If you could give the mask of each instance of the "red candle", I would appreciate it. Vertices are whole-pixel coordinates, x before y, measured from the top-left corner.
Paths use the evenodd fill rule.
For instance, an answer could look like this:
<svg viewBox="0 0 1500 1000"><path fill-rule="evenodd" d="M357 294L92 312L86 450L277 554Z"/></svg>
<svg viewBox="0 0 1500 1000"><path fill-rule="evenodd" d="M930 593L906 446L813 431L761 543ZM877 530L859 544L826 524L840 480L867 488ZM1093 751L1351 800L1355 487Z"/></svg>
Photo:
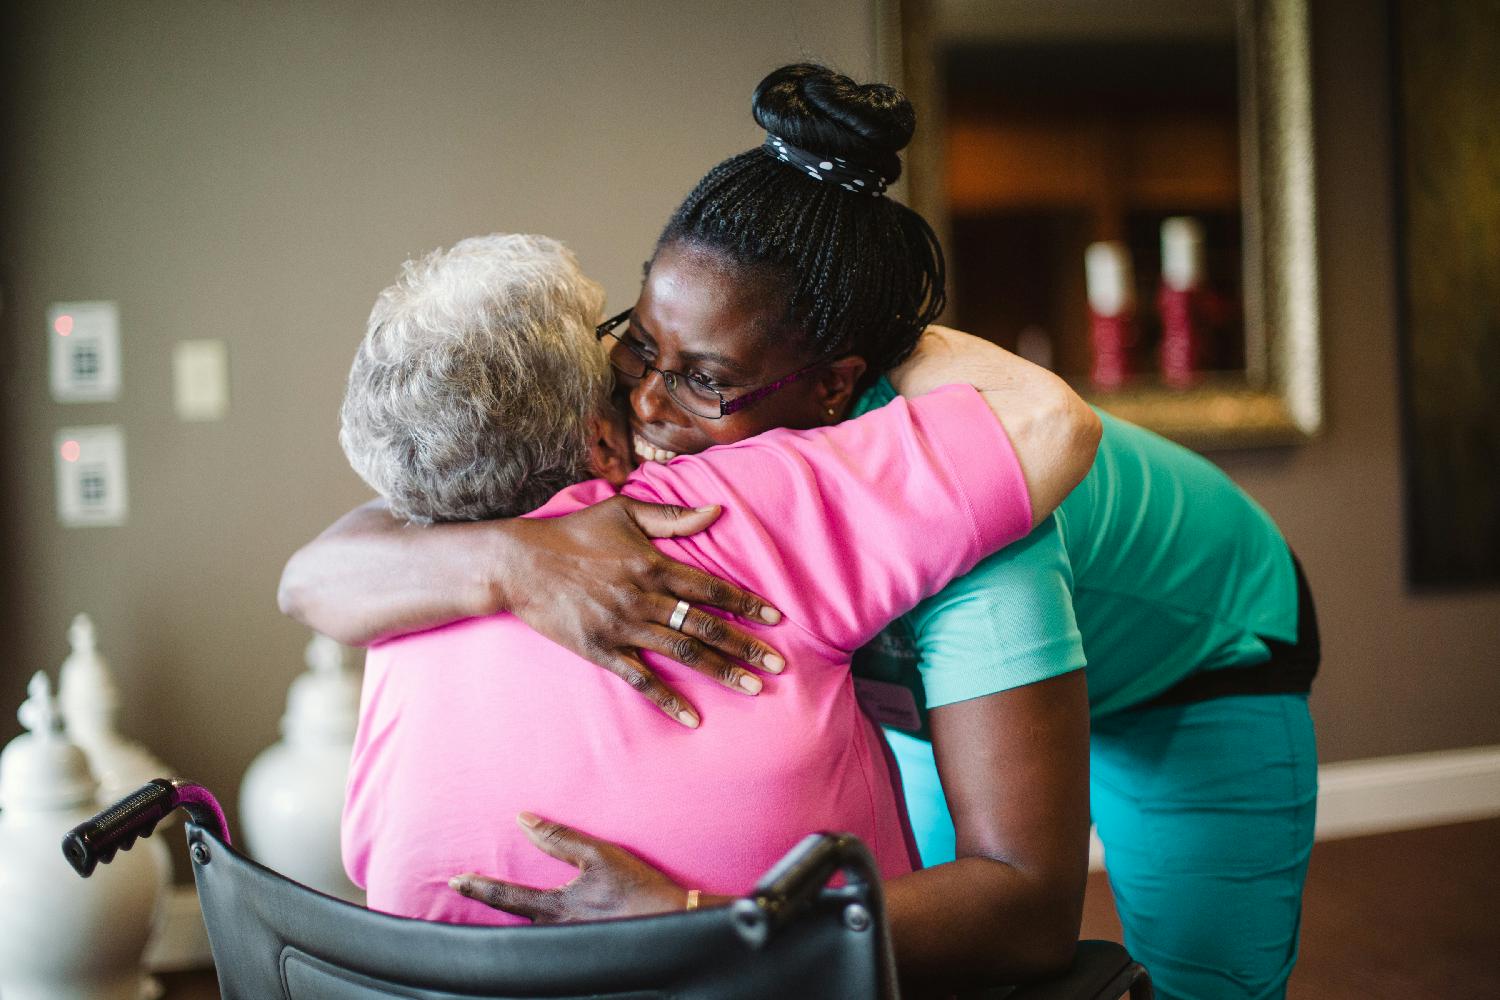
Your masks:
<svg viewBox="0 0 1500 1000"><path fill-rule="evenodd" d="M1176 388L1186 388L1196 381L1203 362L1206 330L1203 320L1204 289L1203 270L1203 232L1198 221L1184 216L1165 219L1161 229L1162 253L1162 280L1158 298L1162 327L1159 361L1164 384Z"/></svg>
<svg viewBox="0 0 1500 1000"><path fill-rule="evenodd" d="M1130 350L1135 341L1134 316L1134 287L1130 255L1127 247L1117 240L1092 243L1086 250L1085 261L1087 292L1090 310L1092 358L1090 380L1096 387L1106 390L1119 389L1130 376Z"/></svg>

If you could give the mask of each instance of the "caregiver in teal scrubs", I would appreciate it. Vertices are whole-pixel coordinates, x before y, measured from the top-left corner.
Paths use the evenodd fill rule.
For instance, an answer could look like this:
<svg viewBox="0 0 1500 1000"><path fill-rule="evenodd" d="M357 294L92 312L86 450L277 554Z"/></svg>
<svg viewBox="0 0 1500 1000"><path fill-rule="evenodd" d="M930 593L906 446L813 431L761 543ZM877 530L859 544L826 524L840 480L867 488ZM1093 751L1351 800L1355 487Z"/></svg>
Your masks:
<svg viewBox="0 0 1500 1000"><path fill-rule="evenodd" d="M1103 434L1094 468L1048 522L911 611L855 660L856 674L907 687L928 710L1085 669L1091 720L1090 804L1129 949L1157 977L1164 995L1198 997L1281 995L1296 957L1302 887L1313 833L1317 783L1316 750L1306 697L1319 657L1316 621L1302 574L1271 518L1205 458L1103 413ZM914 725L888 712L887 735L900 765L910 816L924 865L940 864L955 858L955 836L922 713ZM859 403L862 411L895 398L884 380ZM875 703L898 704L888 692Z"/></svg>
<svg viewBox="0 0 1500 1000"><path fill-rule="evenodd" d="M929 868L889 881L886 898L903 979L931 984L1042 974L1067 961L1078 930L1090 809L1103 839L1128 944L1169 998L1279 996L1292 963L1315 798L1315 754L1305 692L1317 659L1314 620L1289 552L1272 522L1213 465L1147 432L1108 418L1094 470L1048 523L897 623L866 662L864 685L887 720L921 732L930 707L933 749L896 737ZM660 461L776 428L839 420L851 410L838 362L856 358L876 376L906 357L941 307L943 263L930 227L880 192L900 174L898 152L912 136L911 106L889 87L861 86L817 66L777 70L757 89L755 109L768 141L715 167L678 209L660 239L635 309L613 330L652 370L625 380L639 455ZM550 639L629 677L671 717L696 715L626 655L636 645L671 653L738 690L761 688L714 649L774 673L775 629L759 624L757 601L667 567L631 523L642 511L609 503L558 520L405 528L374 508L355 511L292 560L283 579L283 608L319 630L355 642L509 609ZM575 831L548 827L550 850L592 852L581 879L545 899L508 886L493 896L504 908L541 919L600 917L659 872ZM747 641L727 623L684 636L667 621L677 599L738 611ZM692 384L729 401L716 417L692 410L674 397ZM772 355L793 340L822 344L822 358L801 369ZM762 745L725 764L725 781L776 747ZM946 834L932 760L937 760L957 833ZM855 410L887 402L890 388L875 379ZM836 566L819 586L850 586ZM687 532L694 514L679 511L674 534ZM654 900L691 897L655 888Z"/></svg>

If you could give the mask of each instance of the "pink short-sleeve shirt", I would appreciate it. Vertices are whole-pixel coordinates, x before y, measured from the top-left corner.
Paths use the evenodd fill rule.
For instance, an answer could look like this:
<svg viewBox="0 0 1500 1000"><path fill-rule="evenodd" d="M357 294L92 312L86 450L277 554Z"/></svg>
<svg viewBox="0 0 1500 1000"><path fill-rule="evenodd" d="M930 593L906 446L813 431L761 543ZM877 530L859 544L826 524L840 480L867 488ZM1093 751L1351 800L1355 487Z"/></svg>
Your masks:
<svg viewBox="0 0 1500 1000"><path fill-rule="evenodd" d="M555 887L575 878L577 870L538 851L515 825L523 809L619 843L681 882L712 894L740 894L809 831L850 831L866 841L887 878L911 870L901 810L878 732L858 709L849 670L850 655L890 621L1031 527L1029 500L1019 465L998 421L971 387L950 387L827 429L777 432L636 470L622 490L636 499L685 505L722 504L725 512L706 533L657 542L666 555L738 583L772 601L786 617L775 629L750 625L785 656L789 667L752 698L725 689L696 672L648 654L648 664L698 708L703 725L692 731L670 720L617 678L543 639L509 614L469 620L383 643L370 649L343 819L345 867L375 910L464 924L520 921L452 892L447 879L468 870L539 887ZM559 516L607 497L612 487L593 480L567 489L531 516Z"/></svg>

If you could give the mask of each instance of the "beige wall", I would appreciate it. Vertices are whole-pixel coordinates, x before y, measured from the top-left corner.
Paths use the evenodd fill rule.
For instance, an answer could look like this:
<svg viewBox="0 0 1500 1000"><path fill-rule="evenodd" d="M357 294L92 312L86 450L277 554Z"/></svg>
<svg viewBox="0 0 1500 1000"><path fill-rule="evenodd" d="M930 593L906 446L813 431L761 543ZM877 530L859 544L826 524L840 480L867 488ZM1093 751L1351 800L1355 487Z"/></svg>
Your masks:
<svg viewBox="0 0 1500 1000"><path fill-rule="evenodd" d="M335 439L342 382L371 304L406 256L489 230L541 231L568 241L618 305L632 301L650 245L671 208L712 163L761 140L748 112L751 88L772 67L807 55L871 75L875 18L866 0L660 0L656 2L363 2L355 3L31 3L12 39L14 109L7 123L1 261L4 286L4 521L0 523L0 578L8 591L0 647L0 742L12 736L26 676L61 663L71 614L92 612L124 693L123 727L231 802L252 755L271 742L307 633L277 613L274 593L281 565L296 546L369 493L346 465ZM50 301L96 298L120 302L125 387L118 404L57 405L45 389L45 309ZM98 422L126 426L132 515L124 528L60 529L53 512L51 437L58 426ZM177 339L220 336L229 342L233 409L223 423L183 424L172 413L169 352Z"/></svg>
<svg viewBox="0 0 1500 1000"><path fill-rule="evenodd" d="M287 684L299 668L304 631L275 613L274 585L286 555L364 493L334 441L340 382L370 303L404 256L488 229L540 230L568 240L618 303L629 302L652 237L676 199L716 159L758 140L747 113L749 89L767 68L805 53L869 74L874 61L872 2L410 3L33 5L15 39L0 251L4 293L0 457L0 739L10 738L26 675L61 662L69 616L93 612L125 693L123 726L231 801L251 756L274 739ZM1302 448L1219 457L1280 521L1306 564L1319 597L1328 659L1314 699L1326 760L1500 742L1500 593L1412 596L1403 585L1388 105L1384 27L1363 1L1320 3L1316 31L1324 311L1329 379L1327 434ZM45 391L44 308L54 299L118 299L124 332L125 391L115 405L54 405ZM54 521L50 441L57 426L118 421L128 429L132 518L123 529L61 530ZM169 355L175 340L211 336L230 342L233 406L224 423L180 424L171 413Z"/></svg>

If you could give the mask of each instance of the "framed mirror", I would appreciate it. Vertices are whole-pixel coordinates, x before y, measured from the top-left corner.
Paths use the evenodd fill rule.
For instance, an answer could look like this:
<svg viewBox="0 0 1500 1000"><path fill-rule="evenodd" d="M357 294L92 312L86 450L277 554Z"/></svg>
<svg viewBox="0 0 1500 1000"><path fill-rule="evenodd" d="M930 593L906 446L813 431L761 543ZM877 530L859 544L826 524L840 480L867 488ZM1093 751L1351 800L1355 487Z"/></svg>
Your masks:
<svg viewBox="0 0 1500 1000"><path fill-rule="evenodd" d="M937 228L948 256L950 304L946 321L1051 367L1101 408L1199 449L1288 444L1317 433L1323 420L1307 0L884 0L880 13L880 57L887 77L900 80L918 110L918 133L908 154L905 198Z"/></svg>

